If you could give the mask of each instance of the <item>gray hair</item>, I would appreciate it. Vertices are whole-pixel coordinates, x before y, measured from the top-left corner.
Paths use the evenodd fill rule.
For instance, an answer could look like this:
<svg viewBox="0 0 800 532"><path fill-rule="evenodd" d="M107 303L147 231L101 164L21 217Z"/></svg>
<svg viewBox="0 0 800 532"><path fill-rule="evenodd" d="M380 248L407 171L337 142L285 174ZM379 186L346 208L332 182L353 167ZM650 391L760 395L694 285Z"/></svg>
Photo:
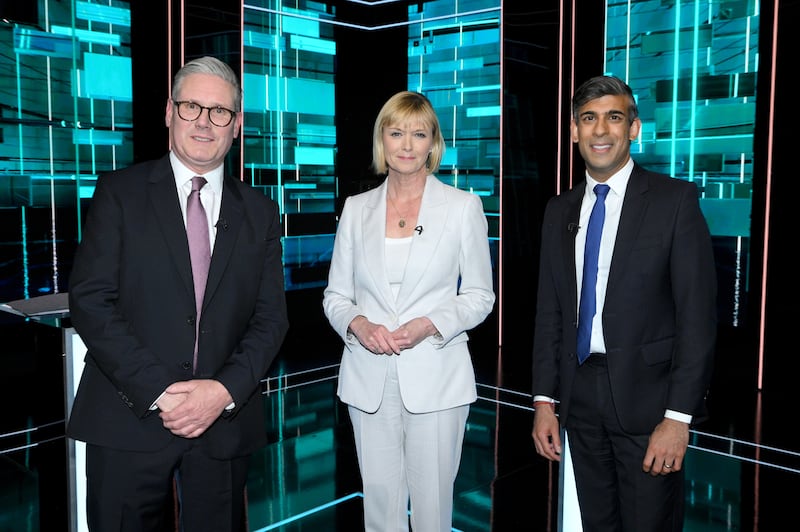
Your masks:
<svg viewBox="0 0 800 532"><path fill-rule="evenodd" d="M183 65L175 76L171 96L173 100L177 99L183 82L185 78L193 74L207 74L219 77L230 84L234 90L234 111L241 111L242 92L238 77L231 67L217 58L206 56L193 60Z"/></svg>

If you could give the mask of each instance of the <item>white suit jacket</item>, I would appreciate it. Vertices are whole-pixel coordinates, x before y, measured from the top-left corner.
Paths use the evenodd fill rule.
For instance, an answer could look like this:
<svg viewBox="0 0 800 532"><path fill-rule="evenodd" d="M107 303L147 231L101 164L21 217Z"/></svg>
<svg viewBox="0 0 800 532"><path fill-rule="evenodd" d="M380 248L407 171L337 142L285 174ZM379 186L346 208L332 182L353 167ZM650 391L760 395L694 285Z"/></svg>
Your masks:
<svg viewBox="0 0 800 532"><path fill-rule="evenodd" d="M442 336L429 337L413 348L402 351L396 360L401 394L405 408L414 413L431 412L471 403L477 398L474 371L467 343L467 331L481 323L491 311L495 300L488 237L488 225L479 197L445 184L430 174L426 182L417 222L422 231L414 234L403 281L396 301L390 288L385 261L386 179L379 187L347 198L337 229L327 287L324 292L323 305L326 317L344 342L337 393L342 401L366 412L375 412L380 404L390 356L373 354L364 348L347 329L357 314L393 330L414 318L427 315Z"/></svg>

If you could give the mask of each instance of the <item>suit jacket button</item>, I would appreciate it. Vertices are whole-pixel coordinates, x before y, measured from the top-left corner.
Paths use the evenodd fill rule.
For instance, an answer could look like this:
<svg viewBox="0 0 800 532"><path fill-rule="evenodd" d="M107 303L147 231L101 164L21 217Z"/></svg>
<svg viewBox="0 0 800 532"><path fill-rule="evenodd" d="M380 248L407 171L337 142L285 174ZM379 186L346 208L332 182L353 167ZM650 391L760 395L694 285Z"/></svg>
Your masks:
<svg viewBox="0 0 800 532"><path fill-rule="evenodd" d="M187 370L191 370L192 366L192 363L190 362L183 362L181 365L182 369Z"/></svg>
<svg viewBox="0 0 800 532"><path fill-rule="evenodd" d="M187 319L187 324L191 326L194 326L195 324L195 316L189 316Z"/></svg>

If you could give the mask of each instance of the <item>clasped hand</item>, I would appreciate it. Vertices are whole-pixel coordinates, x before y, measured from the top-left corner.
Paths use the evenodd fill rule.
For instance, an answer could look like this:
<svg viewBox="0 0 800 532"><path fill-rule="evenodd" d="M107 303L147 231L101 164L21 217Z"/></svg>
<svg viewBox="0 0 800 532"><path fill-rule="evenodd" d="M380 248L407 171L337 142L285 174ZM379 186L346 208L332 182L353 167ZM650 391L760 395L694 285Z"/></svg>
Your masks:
<svg viewBox="0 0 800 532"><path fill-rule="evenodd" d="M187 438L196 438L203 434L214 422L220 415L226 406L232 403L232 397L225 387L218 381L209 379L198 379L187 381L181 381L171 384L157 403L160 411L159 415L162 420L163 426L176 435Z"/></svg>
<svg viewBox="0 0 800 532"><path fill-rule="evenodd" d="M373 323L362 316L357 316L351 324L350 329L364 347L372 353L389 355L394 354L399 355L402 350L412 348L429 336L435 334L436 330L431 321L426 317L415 318L411 320L392 331L382 325Z"/></svg>

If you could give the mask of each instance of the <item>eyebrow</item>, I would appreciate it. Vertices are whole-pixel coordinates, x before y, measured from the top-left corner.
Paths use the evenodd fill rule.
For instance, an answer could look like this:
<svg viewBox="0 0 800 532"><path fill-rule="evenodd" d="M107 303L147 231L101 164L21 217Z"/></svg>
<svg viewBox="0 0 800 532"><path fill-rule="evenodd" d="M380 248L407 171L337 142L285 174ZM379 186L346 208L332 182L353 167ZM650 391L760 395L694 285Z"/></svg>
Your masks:
<svg viewBox="0 0 800 532"><path fill-rule="evenodd" d="M607 116L612 115L621 115L626 116L625 112L621 110L612 109L604 113L599 113L593 110L589 110L579 113L579 117L589 116L590 115L592 116L603 115Z"/></svg>

